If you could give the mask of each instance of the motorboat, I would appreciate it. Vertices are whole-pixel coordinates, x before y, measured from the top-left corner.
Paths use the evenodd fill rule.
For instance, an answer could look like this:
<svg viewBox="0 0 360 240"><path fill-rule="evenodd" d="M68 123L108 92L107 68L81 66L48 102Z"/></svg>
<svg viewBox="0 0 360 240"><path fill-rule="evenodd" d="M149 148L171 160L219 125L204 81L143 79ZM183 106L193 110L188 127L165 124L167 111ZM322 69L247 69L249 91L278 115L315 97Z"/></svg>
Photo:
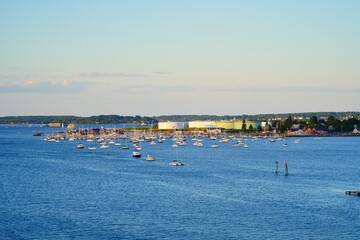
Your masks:
<svg viewBox="0 0 360 240"><path fill-rule="evenodd" d="M150 154L149 153L146 159L148 161L154 161L155 159L155 157L154 157Z"/></svg>
<svg viewBox="0 0 360 240"><path fill-rule="evenodd" d="M79 144L78 143L77 148L82 149L84 148L84 145L83 144Z"/></svg>
<svg viewBox="0 0 360 240"><path fill-rule="evenodd" d="M133 151L132 156L136 158L140 158L141 157L141 153L137 151Z"/></svg>
<svg viewBox="0 0 360 240"><path fill-rule="evenodd" d="M96 150L97 148L93 146L91 146L87 149L92 150Z"/></svg>
<svg viewBox="0 0 360 240"><path fill-rule="evenodd" d="M100 148L105 149L109 148L111 146L105 145L101 145Z"/></svg>

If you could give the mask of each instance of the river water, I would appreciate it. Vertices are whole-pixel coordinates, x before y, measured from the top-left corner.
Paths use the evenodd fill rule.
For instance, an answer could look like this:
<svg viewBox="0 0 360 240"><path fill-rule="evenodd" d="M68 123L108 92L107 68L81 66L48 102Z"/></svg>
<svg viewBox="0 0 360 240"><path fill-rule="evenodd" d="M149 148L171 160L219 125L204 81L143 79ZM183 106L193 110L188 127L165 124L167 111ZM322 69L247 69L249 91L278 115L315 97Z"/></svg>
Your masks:
<svg viewBox="0 0 360 240"><path fill-rule="evenodd" d="M300 143L294 143L294 138L272 142L262 139L255 141L250 138L244 141L250 148L232 147L233 141L222 143L217 140L203 139L203 147L192 146L192 139L187 139L188 145L173 148L171 139L153 146L141 141L142 157L138 159L132 157L132 149L126 151L119 146L110 145L109 149L88 150L89 142L81 141L86 146L83 150L76 147L80 140L55 142L43 141L42 137L33 137L32 133L51 129L25 126L0 126L0 239L357 239L360 226L360 197L345 195L346 190L360 190L360 137L302 138ZM185 166L168 166L178 156ZM157 160L151 163L144 159L150 152ZM284 174L284 161L288 161L289 175ZM275 174L275 161L279 161L279 173ZM124 140L118 140L124 145L132 146ZM219 148L209 148L216 143Z"/></svg>

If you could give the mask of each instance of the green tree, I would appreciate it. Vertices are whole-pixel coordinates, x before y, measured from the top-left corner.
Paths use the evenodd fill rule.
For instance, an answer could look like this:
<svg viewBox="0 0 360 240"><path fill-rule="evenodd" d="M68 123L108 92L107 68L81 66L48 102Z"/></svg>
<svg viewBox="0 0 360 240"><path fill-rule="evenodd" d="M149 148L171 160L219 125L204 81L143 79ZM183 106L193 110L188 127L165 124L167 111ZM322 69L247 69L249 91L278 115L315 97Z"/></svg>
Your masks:
<svg viewBox="0 0 360 240"><path fill-rule="evenodd" d="M291 116L287 116L289 117L283 122L283 128L286 129L290 129L293 123Z"/></svg>
<svg viewBox="0 0 360 240"><path fill-rule="evenodd" d="M313 128L317 126L318 122L318 120L316 116L312 116L312 118L311 116L308 122L308 126L311 128Z"/></svg>
<svg viewBox="0 0 360 240"><path fill-rule="evenodd" d="M242 131L246 131L247 127L246 129L246 123L245 118L242 122Z"/></svg>
<svg viewBox="0 0 360 240"><path fill-rule="evenodd" d="M252 131L253 133L254 129L252 125L251 123L248 129L251 133Z"/></svg>

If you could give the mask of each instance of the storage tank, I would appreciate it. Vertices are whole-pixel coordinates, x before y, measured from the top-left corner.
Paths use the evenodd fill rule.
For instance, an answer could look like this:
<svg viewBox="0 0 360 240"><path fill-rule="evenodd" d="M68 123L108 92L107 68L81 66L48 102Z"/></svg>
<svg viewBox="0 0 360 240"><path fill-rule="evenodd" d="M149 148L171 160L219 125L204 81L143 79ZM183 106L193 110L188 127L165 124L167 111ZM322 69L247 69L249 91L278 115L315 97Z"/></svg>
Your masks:
<svg viewBox="0 0 360 240"><path fill-rule="evenodd" d="M188 124L185 122L159 122L158 125L158 129L170 130L175 129L184 129Z"/></svg>
<svg viewBox="0 0 360 240"><path fill-rule="evenodd" d="M189 128L216 128L216 124L215 121L190 121L189 124Z"/></svg>

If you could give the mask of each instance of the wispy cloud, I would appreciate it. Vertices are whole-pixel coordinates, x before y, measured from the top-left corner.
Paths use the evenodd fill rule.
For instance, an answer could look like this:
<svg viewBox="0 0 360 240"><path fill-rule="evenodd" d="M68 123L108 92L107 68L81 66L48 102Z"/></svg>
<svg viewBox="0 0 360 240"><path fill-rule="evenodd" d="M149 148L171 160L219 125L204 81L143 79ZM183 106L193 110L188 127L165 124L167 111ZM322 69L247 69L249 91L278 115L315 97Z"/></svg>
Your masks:
<svg viewBox="0 0 360 240"><path fill-rule="evenodd" d="M256 88L234 87L232 88L211 88L212 91L225 92L278 92L282 93L291 92L306 92L325 93L329 93L356 92L360 92L360 88L339 88L317 87L282 87L284 88L278 87L272 87Z"/></svg>
<svg viewBox="0 0 360 240"><path fill-rule="evenodd" d="M143 74L133 74L115 73L101 73L93 72L90 72L86 73L74 73L73 72L72 77L83 78L97 78L112 77L110 78L121 77L127 78L136 77L148 77L151 75Z"/></svg>
<svg viewBox="0 0 360 240"><path fill-rule="evenodd" d="M0 75L0 81L17 81L21 79L19 76L13 75Z"/></svg>
<svg viewBox="0 0 360 240"><path fill-rule="evenodd" d="M60 81L45 81L27 80L25 81L19 81L8 83L0 83L0 93L81 93L85 92L89 84L93 83L87 83L76 81L70 81L66 80Z"/></svg>
<svg viewBox="0 0 360 240"><path fill-rule="evenodd" d="M155 74L163 75L167 75L172 74L174 73L168 72L155 72Z"/></svg>
<svg viewBox="0 0 360 240"><path fill-rule="evenodd" d="M19 66L8 66L7 69L10 70L18 70L22 68Z"/></svg>
<svg viewBox="0 0 360 240"><path fill-rule="evenodd" d="M190 92L196 90L192 87L186 86L174 86L154 85L121 85L123 86L119 86L119 91L120 93L137 94L159 93L164 92Z"/></svg>

